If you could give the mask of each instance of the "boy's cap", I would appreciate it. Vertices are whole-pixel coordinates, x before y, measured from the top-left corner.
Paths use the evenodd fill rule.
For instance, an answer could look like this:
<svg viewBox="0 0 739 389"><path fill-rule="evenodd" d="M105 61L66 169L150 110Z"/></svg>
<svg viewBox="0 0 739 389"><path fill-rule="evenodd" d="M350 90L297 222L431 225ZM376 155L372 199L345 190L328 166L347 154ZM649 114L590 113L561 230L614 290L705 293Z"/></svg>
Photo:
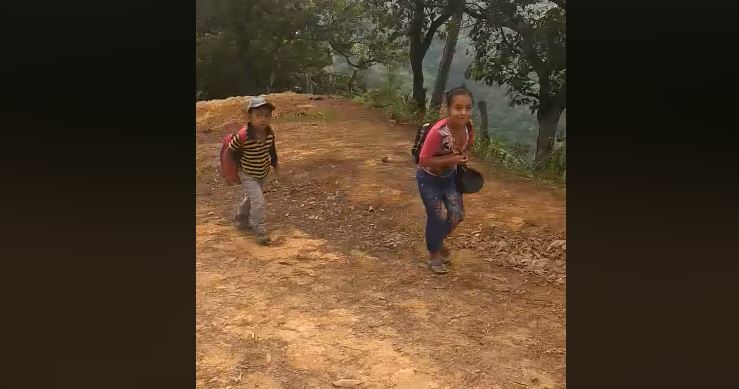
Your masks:
<svg viewBox="0 0 739 389"><path fill-rule="evenodd" d="M275 109L275 106L268 102L267 101L264 97L260 95L261 96L255 96L251 98L248 105L247 110L248 111L254 108L260 107L265 105L269 107L273 110Z"/></svg>

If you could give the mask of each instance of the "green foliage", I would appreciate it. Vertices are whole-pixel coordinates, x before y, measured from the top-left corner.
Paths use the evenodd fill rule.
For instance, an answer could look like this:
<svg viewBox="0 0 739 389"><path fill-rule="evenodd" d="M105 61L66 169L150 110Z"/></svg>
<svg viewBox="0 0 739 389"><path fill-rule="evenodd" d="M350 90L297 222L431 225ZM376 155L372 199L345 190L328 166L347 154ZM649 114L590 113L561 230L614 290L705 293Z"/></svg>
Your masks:
<svg viewBox="0 0 739 389"><path fill-rule="evenodd" d="M366 88L360 77L351 82L351 74L323 71L312 74L312 80L315 84L314 94L334 94L348 97L352 97L360 93Z"/></svg>
<svg viewBox="0 0 739 389"><path fill-rule="evenodd" d="M453 12L463 6L464 2L460 0L439 1L431 0L368 0L367 2L387 15L382 21L382 25L392 31L389 37L406 37L408 41L408 57L414 77L412 94L417 106L420 111L425 111L427 90L424 86L423 60L434 38L439 35L440 27L451 17Z"/></svg>
<svg viewBox="0 0 739 389"><path fill-rule="evenodd" d="M271 85L273 90L285 90L295 86L297 75L316 73L331 63L329 47L323 42L306 39L306 24L313 16L307 10L288 0L269 1L265 0L197 0L196 5L196 86L201 98L220 98L234 95L264 93Z"/></svg>
<svg viewBox="0 0 739 389"><path fill-rule="evenodd" d="M471 33L476 52L474 61L467 71L467 76L490 85L494 84L506 86L510 106L528 105L533 113L537 114L540 136L548 139L555 134L550 134L553 122L566 107L566 20L565 1L517 0L497 0L493 2L468 4L467 12L476 20ZM552 145L546 143L538 145L535 155L536 164L541 164L552 151Z"/></svg>
<svg viewBox="0 0 739 389"><path fill-rule="evenodd" d="M354 0L318 0L312 2L315 18L308 26L315 39L327 42L333 52L344 59L349 66L361 70L365 70L375 64L393 65L402 61L406 42L403 36L394 35L387 22L388 14L381 9L366 1Z"/></svg>
<svg viewBox="0 0 739 389"><path fill-rule="evenodd" d="M342 95L385 110L390 118L402 123L432 122L439 118L439 112L427 111L421 116L411 96L415 87L411 70L418 71L418 57L422 59L420 73L428 81L420 87L433 85L445 43L435 38L443 35L450 1L316 0L301 2L290 0L196 0L196 100L262 93L282 91L305 85L305 76L310 74L315 93ZM542 102L536 98L544 87L546 95L564 100L565 66L564 44L565 24L564 9L550 5L534 6L535 0L503 0L494 2L468 2L465 17L474 22L473 30L462 29L446 88L465 83L478 101L485 100L488 104L490 134L495 139L477 147L481 154L508 167L530 171L537 132L536 119L528 110L535 111ZM565 175L565 150L555 148L555 152L539 164L538 174ZM415 67L398 67L402 63L412 59L411 41L415 42ZM475 110L472 117L479 122L479 112ZM475 79L467 81L465 69ZM420 19L418 12L420 5L424 12Z"/></svg>
<svg viewBox="0 0 739 389"><path fill-rule="evenodd" d="M534 113L540 105L548 103L557 103L564 107L566 103L564 94L566 78L566 23L565 10L552 3L535 0L500 0L469 11L477 18L471 34L475 44L475 61L468 71L468 76L486 83L506 86L511 105L528 105Z"/></svg>
<svg viewBox="0 0 739 389"><path fill-rule="evenodd" d="M477 138L472 149L473 153L479 157L494 164L552 184L559 185L564 184L566 179L566 147L563 146L557 149L544 160L544 162L535 167L527 156L527 152L516 145L509 145L498 139L481 139Z"/></svg>
<svg viewBox="0 0 739 389"><path fill-rule="evenodd" d="M528 159L518 151L497 139L483 139L479 136L475 141L472 150L474 154L482 158L499 164L510 169L522 171L530 171L532 166Z"/></svg>
<svg viewBox="0 0 739 389"><path fill-rule="evenodd" d="M541 174L557 180L565 181L566 173L566 144L563 143L561 146L555 148L552 153L545 158L537 168L537 169Z"/></svg>
<svg viewBox="0 0 739 389"><path fill-rule="evenodd" d="M211 99L235 95L264 93L268 91L282 91L305 85L305 75L309 75L317 85L316 92L351 89L349 80L329 75L325 69L333 64L332 54L340 53L357 69L362 70L375 63L394 63L400 60L399 54L403 48L401 39L391 39L389 29L373 28L385 16L369 7L365 2L356 0L315 0L308 2L297 2L289 0L196 0L196 98Z"/></svg>
<svg viewBox="0 0 739 389"><path fill-rule="evenodd" d="M429 111L424 112L424 117L423 115L422 123L432 123L437 121L442 118L440 112L438 111L433 110L429 110Z"/></svg>
<svg viewBox="0 0 739 389"><path fill-rule="evenodd" d="M395 69L391 69L387 72L385 82L378 88L367 90L355 96L354 101L369 105L378 108L383 108L387 113L389 118L402 123L415 123L415 119L417 115L416 105L410 98L404 87L404 80Z"/></svg>

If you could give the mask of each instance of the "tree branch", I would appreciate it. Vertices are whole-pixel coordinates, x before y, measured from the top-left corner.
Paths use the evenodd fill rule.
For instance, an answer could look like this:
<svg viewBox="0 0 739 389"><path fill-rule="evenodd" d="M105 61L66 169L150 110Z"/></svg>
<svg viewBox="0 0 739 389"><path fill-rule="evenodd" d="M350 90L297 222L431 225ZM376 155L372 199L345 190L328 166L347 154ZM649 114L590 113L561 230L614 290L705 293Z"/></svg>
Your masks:
<svg viewBox="0 0 739 389"><path fill-rule="evenodd" d="M488 15L488 22L492 25L497 25L501 27L505 27L517 33L521 38L523 54L530 63L540 78L544 78L548 73L548 69L538 56L535 48L530 38L531 31L525 23L521 22L516 22L512 20L505 20L496 22L492 20L492 15Z"/></svg>
<svg viewBox="0 0 739 389"><path fill-rule="evenodd" d="M334 41L328 40L329 44L332 50L338 54L344 57L349 65L355 68L361 69L365 69L366 67L370 66L375 63L384 63L378 59L371 56L367 59L363 60L357 64L353 63L350 58L353 54L348 54L342 50L336 48Z"/></svg>
<svg viewBox="0 0 739 389"><path fill-rule="evenodd" d="M422 52L425 53L429 48L435 34L439 27L443 24L451 17L457 6L461 5L459 1L449 1L449 2L444 11L439 17L432 21L422 43Z"/></svg>
<svg viewBox="0 0 739 389"><path fill-rule="evenodd" d="M566 0L551 0L551 1L564 10L566 10Z"/></svg>
<svg viewBox="0 0 739 389"><path fill-rule="evenodd" d="M525 92L518 92L526 96L536 99L537 101L541 99L540 98L539 94L532 92L527 91Z"/></svg>
<svg viewBox="0 0 739 389"><path fill-rule="evenodd" d="M342 56L346 59L347 63L353 67L357 68L360 66L353 63L350 58L351 54L346 54L345 52L341 50L336 48L336 44L330 39L329 38L328 42L331 47L331 49L335 51L337 53Z"/></svg>
<svg viewBox="0 0 739 389"><path fill-rule="evenodd" d="M464 12L475 19L482 20L486 19L484 14L483 9L479 4L475 3L473 3L469 4L465 3L464 8ZM474 11L472 7L473 6L475 7Z"/></svg>

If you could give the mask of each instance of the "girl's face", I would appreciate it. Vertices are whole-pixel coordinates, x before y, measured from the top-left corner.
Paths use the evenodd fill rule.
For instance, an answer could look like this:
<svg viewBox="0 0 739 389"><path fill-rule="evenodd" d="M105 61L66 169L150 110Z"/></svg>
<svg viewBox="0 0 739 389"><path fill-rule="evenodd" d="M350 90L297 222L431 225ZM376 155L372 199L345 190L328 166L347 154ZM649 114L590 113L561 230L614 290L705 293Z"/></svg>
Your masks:
<svg viewBox="0 0 739 389"><path fill-rule="evenodd" d="M469 95L463 94L453 96L450 104L448 108L449 114L449 120L455 124L463 124L469 121L471 115L472 107L472 99Z"/></svg>

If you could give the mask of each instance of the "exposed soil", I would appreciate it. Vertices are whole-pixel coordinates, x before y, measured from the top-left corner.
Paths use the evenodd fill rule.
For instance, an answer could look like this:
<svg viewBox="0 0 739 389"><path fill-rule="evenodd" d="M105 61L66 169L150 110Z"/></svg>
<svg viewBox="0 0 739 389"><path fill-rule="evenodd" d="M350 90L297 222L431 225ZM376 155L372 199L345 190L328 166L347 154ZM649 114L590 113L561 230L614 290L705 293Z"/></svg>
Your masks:
<svg viewBox="0 0 739 389"><path fill-rule="evenodd" d="M436 276L425 267L426 256L423 235L426 217L415 183L415 168L408 153L416 128L394 125L381 111L330 96L310 101L308 95L288 93L267 96L278 108L273 122L280 161L279 176L271 175L265 188L268 207L268 224L274 243L267 247L257 245L252 235L236 230L229 220L241 194L239 188L226 186L216 171L217 153L223 135L244 123L239 112L247 97L197 103L197 148L197 388L329 388L338 386L364 388L564 388L565 380L565 197L561 190L491 168L474 159L471 165L485 174L486 186L480 193L465 196L466 219L447 241L454 257L449 275Z"/></svg>

